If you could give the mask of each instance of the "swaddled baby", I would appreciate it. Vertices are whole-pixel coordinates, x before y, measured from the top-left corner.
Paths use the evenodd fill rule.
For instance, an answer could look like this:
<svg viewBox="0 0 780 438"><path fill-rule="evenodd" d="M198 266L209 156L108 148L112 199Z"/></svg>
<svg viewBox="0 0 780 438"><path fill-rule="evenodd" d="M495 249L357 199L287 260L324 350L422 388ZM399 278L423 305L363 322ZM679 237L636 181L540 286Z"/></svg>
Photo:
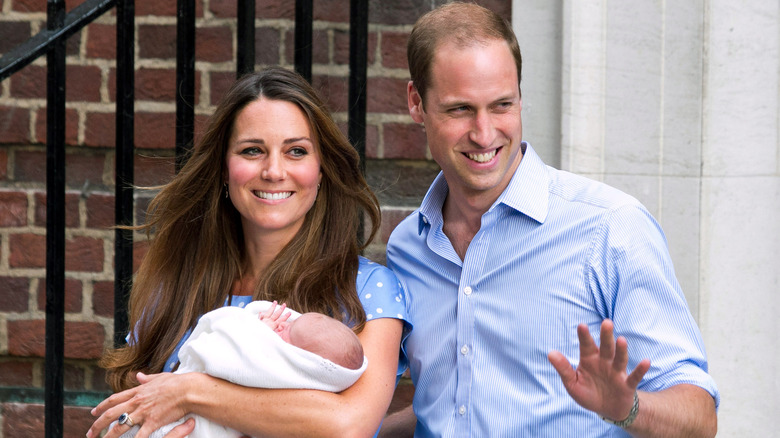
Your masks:
<svg viewBox="0 0 780 438"><path fill-rule="evenodd" d="M204 314L179 352L180 365L175 373L202 372L244 386L270 388L314 389L339 393L354 384L366 369L368 363L359 340L352 330L337 320L321 313L298 313L274 302L254 301L244 308L224 307ZM161 438L173 428L193 416L196 421L195 429L189 436L193 438L228 437L243 437L242 433L215 423L196 415L190 414L153 432L149 438ZM134 437L140 426L136 425L119 438Z"/></svg>

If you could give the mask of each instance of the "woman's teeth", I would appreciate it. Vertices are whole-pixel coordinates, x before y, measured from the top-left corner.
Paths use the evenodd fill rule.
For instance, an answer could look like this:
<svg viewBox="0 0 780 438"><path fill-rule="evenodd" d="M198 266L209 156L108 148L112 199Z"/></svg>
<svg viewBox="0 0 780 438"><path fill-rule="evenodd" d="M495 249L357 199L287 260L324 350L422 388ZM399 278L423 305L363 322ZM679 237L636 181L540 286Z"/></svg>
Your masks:
<svg viewBox="0 0 780 438"><path fill-rule="evenodd" d="M486 153L478 154L474 154L468 153L466 154L468 158L474 161L482 163L489 161L496 155L497 149L494 149L493 151Z"/></svg>
<svg viewBox="0 0 780 438"><path fill-rule="evenodd" d="M293 192L282 192L272 193L256 191L253 193L258 197L263 199L274 200L285 199L291 196Z"/></svg>

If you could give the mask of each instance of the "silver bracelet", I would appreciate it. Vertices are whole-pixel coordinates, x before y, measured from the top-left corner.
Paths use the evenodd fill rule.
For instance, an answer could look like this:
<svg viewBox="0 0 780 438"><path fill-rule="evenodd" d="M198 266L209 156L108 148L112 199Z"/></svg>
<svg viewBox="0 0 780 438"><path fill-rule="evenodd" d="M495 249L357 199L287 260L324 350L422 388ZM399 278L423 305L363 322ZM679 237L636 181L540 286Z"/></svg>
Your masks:
<svg viewBox="0 0 780 438"><path fill-rule="evenodd" d="M636 391L635 391L633 400L633 404L628 416L628 417L623 420L619 421L615 421L605 417L601 415L601 419L604 421L622 428L626 428L630 426L635 420L637 416L638 412L639 403L638 402L638 395Z"/></svg>

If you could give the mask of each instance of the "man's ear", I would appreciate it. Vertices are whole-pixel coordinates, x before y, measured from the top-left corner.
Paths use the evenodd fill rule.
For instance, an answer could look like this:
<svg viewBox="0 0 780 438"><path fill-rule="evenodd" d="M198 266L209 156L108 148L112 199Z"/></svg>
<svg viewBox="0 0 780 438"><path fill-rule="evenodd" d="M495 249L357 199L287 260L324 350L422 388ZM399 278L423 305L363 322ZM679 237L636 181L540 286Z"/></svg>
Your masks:
<svg viewBox="0 0 780 438"><path fill-rule="evenodd" d="M412 81L409 81L407 86L408 106L409 111L411 118L417 123L424 123L423 115L424 111L423 106L422 99Z"/></svg>

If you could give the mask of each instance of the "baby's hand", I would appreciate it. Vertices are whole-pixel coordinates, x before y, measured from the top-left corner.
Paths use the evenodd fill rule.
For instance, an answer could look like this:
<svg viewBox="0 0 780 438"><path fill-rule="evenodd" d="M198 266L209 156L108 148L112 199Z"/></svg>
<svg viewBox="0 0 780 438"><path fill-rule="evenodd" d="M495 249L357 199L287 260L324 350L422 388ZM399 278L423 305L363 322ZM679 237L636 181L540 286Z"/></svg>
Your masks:
<svg viewBox="0 0 780 438"><path fill-rule="evenodd" d="M286 308L286 302L279 306L275 300L273 302L266 312L258 314L259 319L273 330L275 331L287 321L291 315L291 312L285 312Z"/></svg>

